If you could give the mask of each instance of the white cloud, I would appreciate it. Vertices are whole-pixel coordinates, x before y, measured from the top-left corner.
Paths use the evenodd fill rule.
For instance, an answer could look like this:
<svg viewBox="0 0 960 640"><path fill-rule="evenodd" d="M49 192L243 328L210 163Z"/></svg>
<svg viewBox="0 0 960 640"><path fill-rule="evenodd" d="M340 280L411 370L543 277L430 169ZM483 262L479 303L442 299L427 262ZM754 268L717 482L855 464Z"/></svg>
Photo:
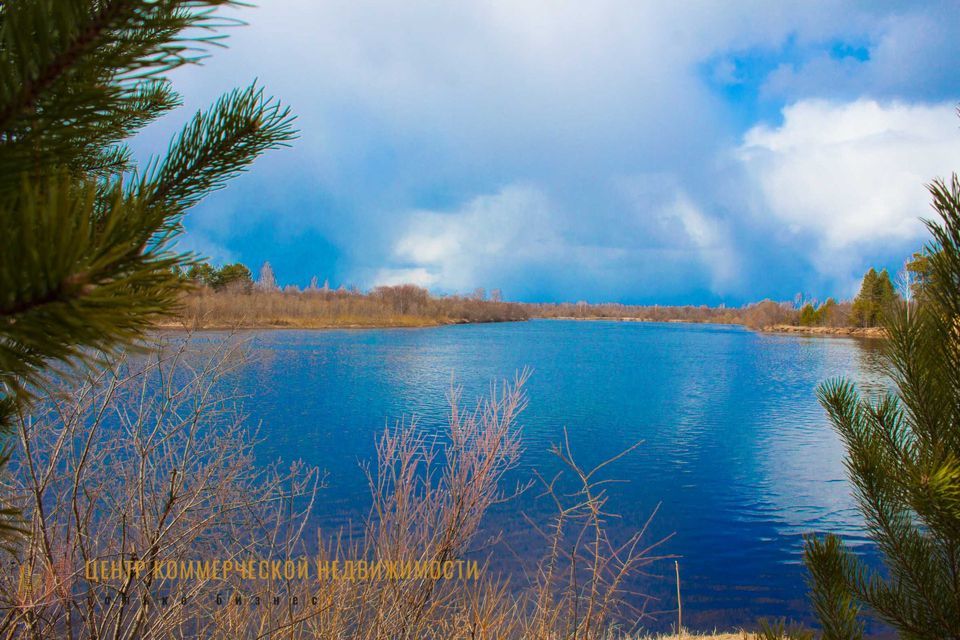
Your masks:
<svg viewBox="0 0 960 640"><path fill-rule="evenodd" d="M773 217L793 235L812 239L819 267L825 272L857 264L859 252L881 242L896 245L912 240L919 244L926 234L918 217L930 215L929 197L924 185L937 176L943 176L960 167L960 133L953 104L917 105L859 100L848 104L808 99L784 109L781 127L758 126L748 131L738 153L750 180L755 182L762 197L757 209Z"/></svg>
<svg viewBox="0 0 960 640"><path fill-rule="evenodd" d="M737 284L741 275L739 261L726 223L706 212L667 175L640 175L619 181L620 202L610 214L585 217L570 213L555 203L542 187L526 184L510 184L495 193L477 196L451 211L414 211L402 217L408 221L393 244L387 264L373 273L372 284L411 282L444 291L469 291L478 286L497 287L526 278L546 277L574 288L586 281L585 292L597 297L599 287L606 279L629 279L637 290L658 291L666 282L702 285L715 293L724 293Z"/></svg>
<svg viewBox="0 0 960 640"><path fill-rule="evenodd" d="M539 189L525 185L509 185L493 195L477 196L455 211L416 211L407 216L408 224L392 247L392 265L378 270L373 278L374 284L393 284L409 282L451 291L466 291L478 286L497 286L500 273L558 257L561 250L548 200Z"/></svg>
<svg viewBox="0 0 960 640"><path fill-rule="evenodd" d="M427 289L437 286L437 275L425 268L419 267L415 268L385 268L378 271L373 278L374 287L382 285L391 286L405 284L414 284Z"/></svg>

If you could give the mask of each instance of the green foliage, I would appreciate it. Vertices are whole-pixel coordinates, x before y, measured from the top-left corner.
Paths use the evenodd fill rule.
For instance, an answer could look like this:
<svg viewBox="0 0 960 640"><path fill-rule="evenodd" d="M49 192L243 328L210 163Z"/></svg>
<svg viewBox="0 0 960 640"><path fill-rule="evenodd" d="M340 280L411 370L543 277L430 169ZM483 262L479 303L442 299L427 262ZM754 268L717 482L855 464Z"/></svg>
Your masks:
<svg viewBox="0 0 960 640"><path fill-rule="evenodd" d="M239 263L225 265L218 270L215 281L212 286L216 289L238 288L249 289L252 284L252 275L249 269L244 265Z"/></svg>
<svg viewBox="0 0 960 640"><path fill-rule="evenodd" d="M816 306L812 303L805 304L801 309L799 319L800 326L826 326L834 323L838 304L833 298L829 298L823 304Z"/></svg>
<svg viewBox="0 0 960 640"><path fill-rule="evenodd" d="M818 316L817 311L812 303L807 303L802 308L800 312L799 323L802 326L816 326L818 324Z"/></svg>
<svg viewBox="0 0 960 640"><path fill-rule="evenodd" d="M854 326L869 327L875 327L880 325L886 312L893 307L898 298L888 273L885 269L878 273L872 267L865 275L862 282L861 289L854 301L851 311L851 321Z"/></svg>
<svg viewBox="0 0 960 640"><path fill-rule="evenodd" d="M833 326L837 324L841 320L840 316L839 306L836 300L831 297L824 302L818 310L818 324L822 325Z"/></svg>
<svg viewBox="0 0 960 640"><path fill-rule="evenodd" d="M822 626L822 640L862 640L864 624L858 619L861 609L851 593L846 581L847 576L856 574L857 570L854 557L847 552L841 540L835 536L827 536L822 540L812 536L806 540L805 553L813 587L811 596L813 607Z"/></svg>
<svg viewBox="0 0 960 640"><path fill-rule="evenodd" d="M884 319L888 335L884 354L897 390L870 401L861 397L851 383L842 380L822 384L818 394L845 446L848 473L869 534L885 557L885 574L870 571L835 537L807 539L806 562L811 573L814 606L828 640L845 640L862 637L861 609L874 613L892 625L903 638L935 640L960 637L960 405L960 211L960 182L955 175L949 185L939 180L929 187L942 223L927 222L934 241L926 251L928 279L921 295L912 306L900 301Z"/></svg>
<svg viewBox="0 0 960 640"><path fill-rule="evenodd" d="M72 366L135 343L158 317L172 313L185 283L181 269L192 257L177 252L174 244L184 212L245 168L264 150L285 145L294 137L290 114L255 86L227 93L210 110L198 113L170 145L166 156L138 170L123 142L144 126L180 103L166 76L174 68L197 61L221 37L220 28L232 24L214 12L220 6L239 4L230 0L22 0L0 3L0 235L4 240L0 258L0 425L8 425L30 400L33 388L47 380L56 364Z"/></svg>
<svg viewBox="0 0 960 640"><path fill-rule="evenodd" d="M926 251L921 251L913 254L910 260L907 261L905 268L910 277L910 282L911 292L914 298L919 297L931 278L930 267L930 257Z"/></svg>
<svg viewBox="0 0 960 640"><path fill-rule="evenodd" d="M248 289L252 284L252 276L250 270L241 263L227 264L218 269L206 262L194 262L183 274L183 278L197 285L206 286L219 290L234 288Z"/></svg>
<svg viewBox="0 0 960 640"><path fill-rule="evenodd" d="M186 279L200 285L210 286L212 287L217 278L218 272L216 268L206 262L198 262L190 265L185 274Z"/></svg>

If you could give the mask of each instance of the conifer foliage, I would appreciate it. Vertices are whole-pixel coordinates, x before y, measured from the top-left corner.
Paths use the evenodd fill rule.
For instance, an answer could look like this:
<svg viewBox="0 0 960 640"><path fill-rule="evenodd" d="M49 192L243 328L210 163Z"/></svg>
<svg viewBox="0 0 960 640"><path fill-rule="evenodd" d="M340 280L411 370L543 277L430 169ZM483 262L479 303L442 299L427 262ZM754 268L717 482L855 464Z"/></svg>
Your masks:
<svg viewBox="0 0 960 640"><path fill-rule="evenodd" d="M927 222L934 241L926 248L928 278L914 303L897 302L884 319L888 337L885 354L896 390L869 402L846 380L822 384L818 394L845 446L847 471L870 535L884 556L885 572L872 572L835 537L807 539L806 561L812 577L813 601L826 640L848 640L863 637L863 613L872 612L893 626L902 638L939 640L960 637L960 182L955 175L950 182L938 181L929 187L941 222Z"/></svg>
<svg viewBox="0 0 960 640"><path fill-rule="evenodd" d="M865 275L862 282L861 289L854 301L851 310L851 321L854 326L869 327L875 327L881 324L885 313L896 301L897 295L887 270L883 269L878 273L872 267Z"/></svg>
<svg viewBox="0 0 960 640"><path fill-rule="evenodd" d="M180 104L167 76L172 69L201 60L234 21L223 18L219 9L236 3L231 0L17 0L0 3L0 304L0 424L5 424L30 401L31 389L45 380L57 364L75 364L135 342L156 318L173 311L181 288L189 285L175 273L192 258L177 251L174 244L185 211L246 167L263 151L287 144L295 135L289 112L255 85L228 93L207 110L196 114L169 146L166 156L137 168L124 141L150 122Z"/></svg>

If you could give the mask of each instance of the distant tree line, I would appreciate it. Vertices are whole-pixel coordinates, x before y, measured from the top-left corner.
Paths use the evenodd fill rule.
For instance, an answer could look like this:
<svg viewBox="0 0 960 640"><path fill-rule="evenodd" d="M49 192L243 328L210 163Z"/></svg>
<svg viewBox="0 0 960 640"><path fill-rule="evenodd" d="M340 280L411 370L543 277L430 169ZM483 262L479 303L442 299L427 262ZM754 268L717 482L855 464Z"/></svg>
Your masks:
<svg viewBox="0 0 960 640"><path fill-rule="evenodd" d="M487 291L480 288L467 295L435 296L426 289L413 284L378 286L365 293L355 287L341 286L334 290L326 279L321 286L316 276L305 289L294 285L281 286L269 261L263 264L255 280L249 267L238 262L217 267L203 261L177 271L179 277L196 285L184 311L197 324L203 316L217 325L254 320L260 324L316 325L398 323L405 324L428 323L521 320L530 318L615 319L661 322L725 323L759 328L776 325L820 327L880 327L885 312L897 301L916 297L930 277L926 275L928 256L916 253L898 278L896 288L886 268L878 272L872 268L864 275L859 293L852 301L838 301L832 297L821 303L799 295L792 301L765 300L738 307L695 305L672 306L656 305L628 305L617 303L526 303L504 302L500 290ZM258 295L256 300L232 298L223 294Z"/></svg>

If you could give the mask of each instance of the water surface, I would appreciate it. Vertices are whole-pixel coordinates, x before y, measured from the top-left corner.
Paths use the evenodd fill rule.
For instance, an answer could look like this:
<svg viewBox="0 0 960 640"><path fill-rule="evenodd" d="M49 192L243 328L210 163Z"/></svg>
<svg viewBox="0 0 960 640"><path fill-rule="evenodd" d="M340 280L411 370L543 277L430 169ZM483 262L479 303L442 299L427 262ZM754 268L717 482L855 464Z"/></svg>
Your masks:
<svg viewBox="0 0 960 640"><path fill-rule="evenodd" d="M760 334L732 326L614 322L533 321L529 322L417 329L346 331L268 331L249 334L253 358L240 377L249 397L244 406L266 439L259 451L264 460L301 458L328 471L329 490L325 490L319 517L325 529L346 526L364 517L367 489L357 463L372 458L375 433L401 416L417 415L425 428L441 428L446 412L446 394L454 376L469 400L484 392L492 379L510 377L525 366L534 370L528 386L529 406L521 419L525 452L514 479L530 478L535 469L548 476L559 466L547 449L567 431L573 451L588 467L642 440L644 445L609 469L607 476L628 481L610 486L610 509L624 515L612 525L619 532L641 526L659 503L648 539L674 534L657 552L679 555L686 625L702 629L752 624L761 615L810 620L800 554L804 532L840 532L864 554L871 557L844 475L841 448L813 394L818 382L840 375L851 377L868 391L877 391L884 383L875 344L852 339ZM519 514L544 518L549 506L531 493L492 514L491 527L507 530L506 544L521 557L536 557L539 544ZM658 597L651 609L676 608L672 560L652 569L664 578L643 577L633 587ZM664 614L650 628L669 626L673 614ZM217 334L202 334L196 340L217 340Z"/></svg>

